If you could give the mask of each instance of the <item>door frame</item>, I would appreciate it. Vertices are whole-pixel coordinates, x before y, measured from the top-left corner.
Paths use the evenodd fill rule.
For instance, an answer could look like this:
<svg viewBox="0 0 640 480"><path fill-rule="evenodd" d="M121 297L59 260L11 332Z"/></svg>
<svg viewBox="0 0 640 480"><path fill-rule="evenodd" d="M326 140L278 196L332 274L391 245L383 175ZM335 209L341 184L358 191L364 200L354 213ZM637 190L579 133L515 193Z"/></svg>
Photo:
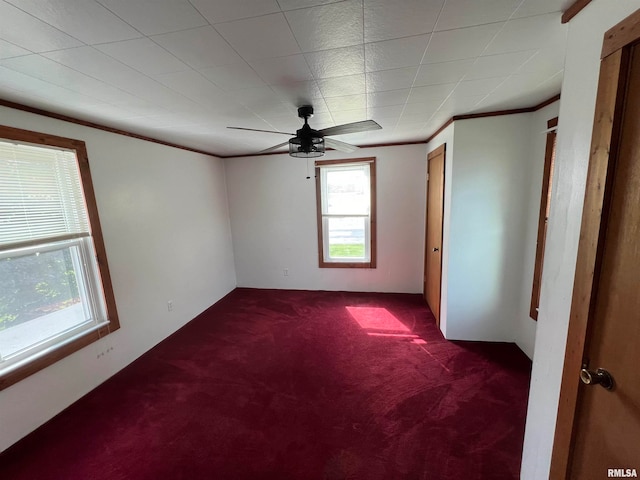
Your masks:
<svg viewBox="0 0 640 480"><path fill-rule="evenodd" d="M589 339L589 325L595 302L604 247L609 205L612 192L612 183L618 152L631 46L640 39L640 10L637 11L606 32L604 38L588 170L570 316L551 464L550 479L564 480L569 472L575 435L576 409L580 392L579 374Z"/></svg>
<svg viewBox="0 0 640 480"><path fill-rule="evenodd" d="M424 251L425 253L423 269L423 296L426 302L427 288L427 281L426 283L427 273L428 245L428 234L429 220L428 215L429 183L430 179L429 168L429 164L430 160L440 155L443 157L442 192L442 213L441 211L442 222L440 226L440 270L439 274L440 284L440 294L438 300L438 316L436 319L436 325L440 328L442 295L442 282L443 246L444 220L444 213L446 158L446 143L444 143L427 154L427 169L425 223L425 234Z"/></svg>

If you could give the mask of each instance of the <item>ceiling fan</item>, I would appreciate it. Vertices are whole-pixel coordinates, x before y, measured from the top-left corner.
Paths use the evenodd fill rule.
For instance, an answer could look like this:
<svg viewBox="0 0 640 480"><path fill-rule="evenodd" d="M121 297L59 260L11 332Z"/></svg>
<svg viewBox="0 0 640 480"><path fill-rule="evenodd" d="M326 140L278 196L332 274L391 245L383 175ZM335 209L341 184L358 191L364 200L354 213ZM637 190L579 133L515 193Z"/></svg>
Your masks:
<svg viewBox="0 0 640 480"><path fill-rule="evenodd" d="M298 108L298 116L304 120L304 125L295 134L284 132L254 129L239 127L226 127L232 129L289 135L294 137L285 142L261 151L257 153L265 153L276 150L289 144L289 154L294 157L302 157L306 158L323 156L325 152L325 146L344 152L349 153L356 151L359 147L343 142L325 137L376 130L382 128L378 123L372 120L367 120L340 125L319 130L315 130L310 127L308 123L308 119L313 116L313 107L310 105L304 105Z"/></svg>

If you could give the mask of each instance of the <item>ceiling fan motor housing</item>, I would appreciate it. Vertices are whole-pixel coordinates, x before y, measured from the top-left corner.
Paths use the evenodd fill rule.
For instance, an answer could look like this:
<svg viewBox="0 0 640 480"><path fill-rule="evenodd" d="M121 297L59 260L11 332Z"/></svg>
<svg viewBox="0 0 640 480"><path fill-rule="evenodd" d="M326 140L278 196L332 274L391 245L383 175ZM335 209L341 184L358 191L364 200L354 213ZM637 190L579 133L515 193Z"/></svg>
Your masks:
<svg viewBox="0 0 640 480"><path fill-rule="evenodd" d="M314 113L314 111L313 106L309 105L304 105L298 108L298 115L300 118L304 118L305 120L312 117Z"/></svg>
<svg viewBox="0 0 640 480"><path fill-rule="evenodd" d="M304 125L296 131L296 137L290 139L289 144L290 155L296 157L316 157L324 155L325 151L324 140L324 135L320 132L311 128L306 121L313 116L313 107L309 105L305 105L298 108L298 116L304 119Z"/></svg>

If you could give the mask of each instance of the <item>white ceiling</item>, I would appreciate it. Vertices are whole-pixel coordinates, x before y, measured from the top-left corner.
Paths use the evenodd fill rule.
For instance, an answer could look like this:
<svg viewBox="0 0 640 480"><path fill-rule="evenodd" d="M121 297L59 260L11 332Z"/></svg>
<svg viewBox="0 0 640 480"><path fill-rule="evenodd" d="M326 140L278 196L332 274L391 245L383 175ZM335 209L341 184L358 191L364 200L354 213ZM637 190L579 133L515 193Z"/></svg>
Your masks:
<svg viewBox="0 0 640 480"><path fill-rule="evenodd" d="M567 26L560 23L561 13L573 0L73 0L0 0L0 98L225 156L252 153L287 140L281 135L228 130L226 125L293 132L302 125L295 111L300 104L313 104L316 114L310 123L316 129L366 119L375 119L384 129L366 133L340 136L336 139L362 145L424 140L453 115L532 106L560 93Z"/></svg>

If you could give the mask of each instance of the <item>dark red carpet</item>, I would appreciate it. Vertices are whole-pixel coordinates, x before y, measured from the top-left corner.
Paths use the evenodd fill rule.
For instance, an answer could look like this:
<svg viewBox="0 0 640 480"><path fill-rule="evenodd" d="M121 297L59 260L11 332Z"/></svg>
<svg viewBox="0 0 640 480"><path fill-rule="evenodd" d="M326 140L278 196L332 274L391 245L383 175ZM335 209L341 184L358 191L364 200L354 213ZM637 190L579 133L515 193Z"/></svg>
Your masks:
<svg viewBox="0 0 640 480"><path fill-rule="evenodd" d="M442 480L518 479L530 372L530 362L515 345L443 341L432 316L419 295L350 293L237 289L189 324L0 456L1 479L115 480L120 479L221 479Z"/></svg>

